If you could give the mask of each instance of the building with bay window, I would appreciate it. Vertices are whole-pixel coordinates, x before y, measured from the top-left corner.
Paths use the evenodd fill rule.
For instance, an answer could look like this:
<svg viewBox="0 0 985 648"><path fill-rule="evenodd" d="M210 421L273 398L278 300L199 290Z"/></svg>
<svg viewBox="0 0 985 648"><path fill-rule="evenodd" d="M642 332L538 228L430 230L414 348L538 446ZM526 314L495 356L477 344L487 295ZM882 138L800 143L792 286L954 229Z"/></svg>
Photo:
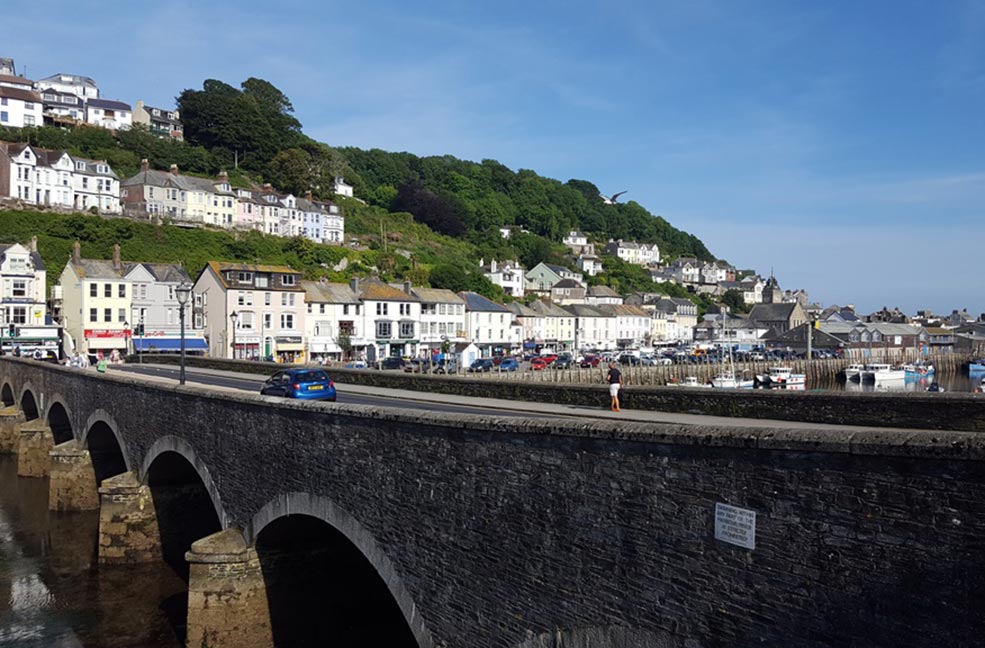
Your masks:
<svg viewBox="0 0 985 648"><path fill-rule="evenodd" d="M46 288L46 267L36 248L36 236L29 246L18 244L0 244L0 294L2 325L5 332L12 323L17 328L24 326L36 326L45 324L46 318L45 292Z"/></svg>
<svg viewBox="0 0 985 648"><path fill-rule="evenodd" d="M203 332L208 342L209 352L212 357L241 359L271 357L279 362L303 362L305 358L304 340L306 307L300 272L286 266L246 264L210 261L200 273L193 288L194 326Z"/></svg>
<svg viewBox="0 0 985 648"><path fill-rule="evenodd" d="M306 307L305 334L309 359L313 361L328 360L346 360L363 355L366 346L365 327L363 319L362 304L353 286L358 284L341 284L324 281L302 281L305 292Z"/></svg>
<svg viewBox="0 0 985 648"><path fill-rule="evenodd" d="M382 357L404 357L417 355L420 340L419 331L421 312L421 300L413 293L410 282L403 283L402 289L391 286L376 279L353 279L352 288L362 301L364 316L364 329L367 340L367 360L372 361Z"/></svg>

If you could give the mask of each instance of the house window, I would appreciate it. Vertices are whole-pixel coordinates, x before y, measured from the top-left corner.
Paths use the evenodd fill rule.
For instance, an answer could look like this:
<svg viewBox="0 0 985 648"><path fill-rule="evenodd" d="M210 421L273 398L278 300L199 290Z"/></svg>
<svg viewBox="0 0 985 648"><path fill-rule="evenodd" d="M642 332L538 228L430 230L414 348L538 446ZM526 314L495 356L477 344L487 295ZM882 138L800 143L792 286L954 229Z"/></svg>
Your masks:
<svg viewBox="0 0 985 648"><path fill-rule="evenodd" d="M90 297L97 297L98 295L98 284L94 283L90 283Z"/></svg>
<svg viewBox="0 0 985 648"><path fill-rule="evenodd" d="M376 337L379 339L388 339L391 337L392 329L392 322L377 322L376 327Z"/></svg>
<svg viewBox="0 0 985 648"><path fill-rule="evenodd" d="M126 310L125 308L122 308L118 309L118 316L117 321L120 322L126 322Z"/></svg>
<svg viewBox="0 0 985 648"><path fill-rule="evenodd" d="M253 272L237 272L237 281L241 283L252 283L253 277Z"/></svg>
<svg viewBox="0 0 985 648"><path fill-rule="evenodd" d="M112 309L110 308L104 308L104 322L108 323L112 322Z"/></svg>
<svg viewBox="0 0 985 648"><path fill-rule="evenodd" d="M34 126L36 123L35 117L32 115L25 115L24 118L24 125L27 126Z"/></svg>
<svg viewBox="0 0 985 648"><path fill-rule="evenodd" d="M13 323L18 324L23 324L27 323L26 316L27 309L24 307L14 307L12 310L12 319Z"/></svg>
<svg viewBox="0 0 985 648"><path fill-rule="evenodd" d="M344 304L343 307L343 315L349 315L349 306L348 304Z"/></svg>
<svg viewBox="0 0 985 648"><path fill-rule="evenodd" d="M8 112L4 111L0 111L0 122L8 122L9 120ZM7 99L2 100L5 102L6 100Z"/></svg>
<svg viewBox="0 0 985 648"><path fill-rule="evenodd" d="M26 297L26 281L16 281L16 280L12 282L12 297Z"/></svg>
<svg viewBox="0 0 985 648"><path fill-rule="evenodd" d="M282 280L283 285L288 286L294 286L296 277L293 275L283 275Z"/></svg>
<svg viewBox="0 0 985 648"><path fill-rule="evenodd" d="M290 313L281 313L281 329L294 329L294 315Z"/></svg>
<svg viewBox="0 0 985 648"><path fill-rule="evenodd" d="M90 308L89 313L89 321L94 323L98 321L98 310L95 308Z"/></svg>
<svg viewBox="0 0 985 648"><path fill-rule="evenodd" d="M268 329L272 327L272 313L263 313L263 326Z"/></svg>
<svg viewBox="0 0 985 648"><path fill-rule="evenodd" d="M264 296L264 303L267 307L271 305L271 294L270 292L266 292ZM264 280L264 284L266 282L266 278L264 278L258 277L258 287L259 285L260 278Z"/></svg>
<svg viewBox="0 0 985 648"><path fill-rule="evenodd" d="M121 283L118 287L118 297L123 298L127 297L126 296L126 285Z"/></svg>
<svg viewBox="0 0 985 648"><path fill-rule="evenodd" d="M105 284L104 287L104 297L108 297L106 298L112 297L112 284Z"/></svg>
<svg viewBox="0 0 985 648"><path fill-rule="evenodd" d="M414 322L401 322L400 325L400 331L399 333L400 337L405 339L414 337Z"/></svg>

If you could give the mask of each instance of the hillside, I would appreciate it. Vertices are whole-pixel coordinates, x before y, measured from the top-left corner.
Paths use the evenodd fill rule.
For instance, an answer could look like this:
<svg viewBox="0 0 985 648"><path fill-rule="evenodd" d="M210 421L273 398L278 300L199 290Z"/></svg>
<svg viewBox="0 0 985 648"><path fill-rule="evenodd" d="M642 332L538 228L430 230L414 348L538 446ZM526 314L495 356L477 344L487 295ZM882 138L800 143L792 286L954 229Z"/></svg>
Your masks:
<svg viewBox="0 0 985 648"><path fill-rule="evenodd" d="M248 233L165 227L158 230L146 224L34 212L1 214L0 240L26 240L38 233L43 257L54 268L62 265L75 238L84 241L87 256L108 256L114 242L120 243L127 258L154 261L180 261L195 271L209 259L290 263L310 276L341 280L352 274L376 274L385 279L406 278L420 285L472 290L503 300L502 290L488 282L477 269L479 260L516 258L529 268L544 260L575 268L575 260L559 242L569 230L580 229L598 244L614 237L658 244L665 259L687 254L702 259L715 258L698 238L676 228L637 203L605 204L594 184L579 179L560 182L527 170L513 171L496 161L469 162L449 156L429 157L354 148L334 149L305 135L288 98L265 80L250 78L237 88L216 80L205 80L201 90L183 90L178 99L187 138L184 142L159 139L142 127L116 132L85 126L70 130L48 127L0 128L1 140L28 142L41 147L66 150L75 155L108 161L121 179L136 173L143 158L157 169L177 164L183 173L210 176L227 169L235 186L266 182L299 196L310 189L317 198L333 198L333 178L342 174L354 185L357 201L335 197L346 216L347 234L359 238L359 248L342 249ZM611 271L592 280L623 290L674 291L651 283L643 272L610 262ZM497 229L511 225L515 234L504 240Z"/></svg>

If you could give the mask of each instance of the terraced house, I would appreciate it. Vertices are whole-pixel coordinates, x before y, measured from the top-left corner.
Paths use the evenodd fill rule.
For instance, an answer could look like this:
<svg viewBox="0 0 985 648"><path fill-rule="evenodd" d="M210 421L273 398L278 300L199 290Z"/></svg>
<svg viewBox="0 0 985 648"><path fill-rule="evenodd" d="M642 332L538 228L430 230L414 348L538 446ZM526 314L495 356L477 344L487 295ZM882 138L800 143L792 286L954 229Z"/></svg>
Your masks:
<svg viewBox="0 0 985 648"><path fill-rule="evenodd" d="M29 204L58 207L68 209L87 209L94 207L104 213L119 213L121 209L119 201L119 180L107 162L71 156L66 151L48 150L26 144L15 144L0 142L0 197L14 198Z"/></svg>
<svg viewBox="0 0 985 648"><path fill-rule="evenodd" d="M130 216L160 216L180 221L224 227L232 227L237 215L236 194L232 191L227 173L221 172L214 179L202 178L180 174L177 165L172 165L168 172L151 169L147 160L142 160L141 172L123 181L121 194L124 210Z"/></svg>

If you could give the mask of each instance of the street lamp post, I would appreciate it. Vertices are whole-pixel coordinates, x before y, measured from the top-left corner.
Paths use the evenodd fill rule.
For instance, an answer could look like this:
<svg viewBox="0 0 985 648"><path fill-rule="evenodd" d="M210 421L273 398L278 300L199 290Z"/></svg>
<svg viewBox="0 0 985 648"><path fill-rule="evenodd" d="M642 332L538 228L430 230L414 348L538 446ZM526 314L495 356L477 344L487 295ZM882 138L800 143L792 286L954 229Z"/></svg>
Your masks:
<svg viewBox="0 0 985 648"><path fill-rule="evenodd" d="M231 354L231 358L234 359L236 358L236 326L238 321L239 315L236 311L232 311L230 315L230 319L232 323L232 330L231 339L232 345Z"/></svg>
<svg viewBox="0 0 985 648"><path fill-rule="evenodd" d="M185 307L189 300L192 286L186 283L181 283L175 290L179 306L180 338L180 359L179 384L184 385L186 380L185 367Z"/></svg>

